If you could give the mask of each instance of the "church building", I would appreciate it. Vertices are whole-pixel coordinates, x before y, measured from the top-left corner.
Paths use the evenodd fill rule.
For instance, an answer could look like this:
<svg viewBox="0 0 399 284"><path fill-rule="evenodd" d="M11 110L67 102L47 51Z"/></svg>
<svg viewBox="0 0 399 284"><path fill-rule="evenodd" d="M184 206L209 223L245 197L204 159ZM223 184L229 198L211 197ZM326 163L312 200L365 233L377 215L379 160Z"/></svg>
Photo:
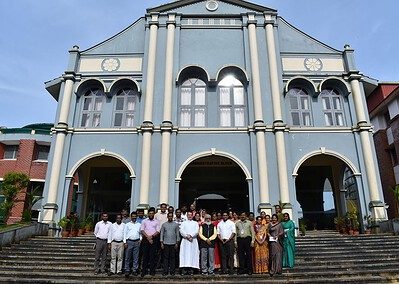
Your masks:
<svg viewBox="0 0 399 284"><path fill-rule="evenodd" d="M75 46L71 49L67 68L62 76L46 83L46 89L58 103L45 187L42 218L44 222L55 223L72 210L83 216L93 214L96 219L103 210L113 215L127 205L132 210L166 203L176 207L193 204L211 211L228 209L236 211L274 212L273 206L280 203L284 205L283 211L291 214L296 221L301 216L319 228L331 227L333 217L346 214L348 202L355 203L359 212L359 220L369 214L378 220L386 219L386 212L365 98L377 85L376 81L364 75L356 68L353 49L348 45L339 50L319 41L285 21L274 9L241 0L181 0L153 8L127 28L114 36L84 51Z"/></svg>

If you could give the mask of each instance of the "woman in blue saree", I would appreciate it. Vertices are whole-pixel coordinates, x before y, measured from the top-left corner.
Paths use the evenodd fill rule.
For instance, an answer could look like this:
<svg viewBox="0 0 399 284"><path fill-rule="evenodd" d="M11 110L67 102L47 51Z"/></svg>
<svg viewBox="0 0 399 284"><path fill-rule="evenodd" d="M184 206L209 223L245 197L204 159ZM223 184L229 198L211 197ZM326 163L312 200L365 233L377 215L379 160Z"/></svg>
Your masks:
<svg viewBox="0 0 399 284"><path fill-rule="evenodd" d="M293 268L294 267L295 257L295 226L294 222L290 219L290 217L288 213L284 213L284 221L282 222L282 226L284 231L283 248L283 267Z"/></svg>

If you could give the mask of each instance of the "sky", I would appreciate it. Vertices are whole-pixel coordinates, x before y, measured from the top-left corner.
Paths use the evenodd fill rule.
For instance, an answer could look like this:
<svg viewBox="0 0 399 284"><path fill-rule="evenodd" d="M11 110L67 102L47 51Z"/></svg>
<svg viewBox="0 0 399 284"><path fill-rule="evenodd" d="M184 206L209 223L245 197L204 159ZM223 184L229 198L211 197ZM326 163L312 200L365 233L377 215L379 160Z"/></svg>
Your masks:
<svg viewBox="0 0 399 284"><path fill-rule="evenodd" d="M68 51L74 44L84 50L112 36L131 24L145 14L146 8L154 7L171 1L165 0L56 0L0 0L0 99L0 125L8 128L21 127L30 123L54 122L57 103L44 88L44 83L62 75L67 65ZM355 50L355 58L358 68L363 74L383 82L399 82L399 26L397 13L399 9L399 0L300 0L253 0L252 2L278 10L278 14L294 26L331 47L342 50L345 44L350 44Z"/></svg>

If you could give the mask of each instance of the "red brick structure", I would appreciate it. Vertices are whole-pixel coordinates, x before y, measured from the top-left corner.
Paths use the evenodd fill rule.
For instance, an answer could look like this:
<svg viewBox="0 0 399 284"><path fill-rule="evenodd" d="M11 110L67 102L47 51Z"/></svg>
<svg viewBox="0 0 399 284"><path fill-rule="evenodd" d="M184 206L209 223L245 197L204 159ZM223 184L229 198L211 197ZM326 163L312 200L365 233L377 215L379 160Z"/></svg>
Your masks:
<svg viewBox="0 0 399 284"><path fill-rule="evenodd" d="M22 215L26 205L25 202L26 190L31 190L36 187L43 188L47 169L47 157L49 152L51 139L50 132L51 124L35 124L26 126L22 128L14 129L10 129L4 128L0 129L0 183L3 179L4 175L10 172L20 172L29 176L31 181L27 189L20 193L17 198L19 200L12 210L8 223L13 223L21 221Z"/></svg>
<svg viewBox="0 0 399 284"><path fill-rule="evenodd" d="M396 203L391 189L399 183L399 160L398 156L399 150L399 83L379 83L378 87L367 97L367 103L371 121L374 127L374 140L378 162L380 173L385 202L389 205L388 214L389 218L399 217Z"/></svg>

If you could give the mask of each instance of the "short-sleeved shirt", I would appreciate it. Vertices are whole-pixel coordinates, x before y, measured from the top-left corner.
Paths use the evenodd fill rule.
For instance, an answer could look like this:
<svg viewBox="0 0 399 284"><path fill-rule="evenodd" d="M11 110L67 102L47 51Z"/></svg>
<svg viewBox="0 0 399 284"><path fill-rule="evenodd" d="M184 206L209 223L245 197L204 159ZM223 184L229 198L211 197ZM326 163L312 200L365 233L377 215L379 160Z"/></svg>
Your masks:
<svg viewBox="0 0 399 284"><path fill-rule="evenodd" d="M219 223L217 226L217 232L220 236L223 239L227 239L231 238L232 234L235 234L236 232L236 227L234 222L230 220L225 221L223 220L219 222Z"/></svg>

